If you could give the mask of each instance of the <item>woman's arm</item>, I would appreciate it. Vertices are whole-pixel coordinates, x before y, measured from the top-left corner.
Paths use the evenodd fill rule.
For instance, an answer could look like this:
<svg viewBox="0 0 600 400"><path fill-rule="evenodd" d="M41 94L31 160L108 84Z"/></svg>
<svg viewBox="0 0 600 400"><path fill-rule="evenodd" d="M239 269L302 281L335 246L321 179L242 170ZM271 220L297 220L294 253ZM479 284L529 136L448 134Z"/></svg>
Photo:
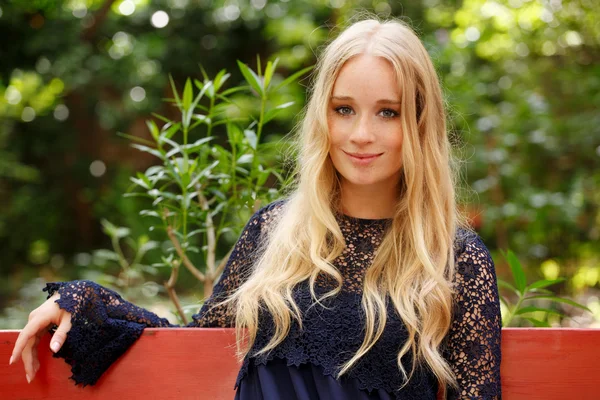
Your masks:
<svg viewBox="0 0 600 400"><path fill-rule="evenodd" d="M447 338L445 355L457 378L459 390L450 389L448 399L501 399L500 367L501 357L501 320L499 299L494 264L489 252L479 237L474 235L466 244L464 249L457 259L455 285L455 300L454 317Z"/></svg>
<svg viewBox="0 0 600 400"><path fill-rule="evenodd" d="M49 324L56 327L50 331L55 335L51 341L51 346L58 342L58 350L53 349L56 357L62 357L71 365L73 374L71 378L84 385L94 384L105 371L139 338L146 327L175 327L168 320L123 299L119 294L92 281L72 281L68 282L49 283L44 290L48 292L48 300L41 306L32 312L28 323L21 332L13 350L12 362L16 362L22 356L28 378L32 380L39 367L36 354L40 336L46 333ZM238 287L249 272L258 243L262 224L269 217L266 211L272 207L274 203L255 213L244 229L232 253L222 276L211 297L188 326L193 327L232 326L232 314L223 307L211 307Z"/></svg>

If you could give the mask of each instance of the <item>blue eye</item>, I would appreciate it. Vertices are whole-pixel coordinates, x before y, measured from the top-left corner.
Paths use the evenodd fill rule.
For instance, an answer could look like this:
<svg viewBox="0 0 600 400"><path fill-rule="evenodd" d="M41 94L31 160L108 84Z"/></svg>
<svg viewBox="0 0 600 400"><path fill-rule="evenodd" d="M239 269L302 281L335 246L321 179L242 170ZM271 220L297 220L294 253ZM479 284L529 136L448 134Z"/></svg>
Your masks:
<svg viewBox="0 0 600 400"><path fill-rule="evenodd" d="M394 110L390 109L384 109L380 111L380 115L385 118L393 118L399 115L399 113Z"/></svg>
<svg viewBox="0 0 600 400"><path fill-rule="evenodd" d="M341 116L351 115L353 112L352 108L351 108L347 106L338 106L340 107L336 107L335 110L338 114L343 115Z"/></svg>

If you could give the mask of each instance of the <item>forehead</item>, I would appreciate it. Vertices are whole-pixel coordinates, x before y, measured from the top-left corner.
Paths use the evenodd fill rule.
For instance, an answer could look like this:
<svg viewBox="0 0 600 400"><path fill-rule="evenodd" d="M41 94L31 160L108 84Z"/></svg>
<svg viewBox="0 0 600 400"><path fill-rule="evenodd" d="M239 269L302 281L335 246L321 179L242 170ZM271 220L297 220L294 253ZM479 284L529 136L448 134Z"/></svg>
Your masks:
<svg viewBox="0 0 600 400"><path fill-rule="evenodd" d="M382 57L365 54L354 57L345 62L338 74L333 87L332 96L340 97L347 96L354 98L358 96L363 97L371 97L371 96L392 98L399 100L401 94L399 81L392 65L388 60Z"/></svg>

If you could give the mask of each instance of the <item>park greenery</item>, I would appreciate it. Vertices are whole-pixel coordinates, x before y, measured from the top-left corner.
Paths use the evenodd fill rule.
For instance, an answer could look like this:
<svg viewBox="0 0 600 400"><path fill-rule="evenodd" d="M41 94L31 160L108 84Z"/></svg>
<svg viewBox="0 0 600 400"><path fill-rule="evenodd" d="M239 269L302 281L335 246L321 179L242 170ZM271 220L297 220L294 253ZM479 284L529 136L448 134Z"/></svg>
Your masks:
<svg viewBox="0 0 600 400"><path fill-rule="evenodd" d="M530 326L589 326L600 322L600 184L600 4L593 0L428 0L409 2L322 0L291 1L201 0L11 0L0 7L0 149L0 271L7 278L0 282L0 308L5 308L2 328L21 327L28 311L42 299L41 281L89 278L115 288L136 302L149 304L163 298L175 318L183 323L210 291L236 238L254 210L280 196L288 178L288 138L304 105L309 72L321 45L362 9L384 17L397 16L410 23L422 37L438 69L449 109L450 134L460 163L465 211L493 254L503 296L504 324Z"/></svg>

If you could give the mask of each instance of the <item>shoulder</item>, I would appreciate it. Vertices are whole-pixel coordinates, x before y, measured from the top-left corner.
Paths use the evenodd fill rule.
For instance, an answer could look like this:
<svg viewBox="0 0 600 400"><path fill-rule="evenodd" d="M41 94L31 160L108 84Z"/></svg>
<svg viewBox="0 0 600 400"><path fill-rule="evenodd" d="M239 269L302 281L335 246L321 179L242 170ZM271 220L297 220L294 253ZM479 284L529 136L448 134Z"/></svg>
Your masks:
<svg viewBox="0 0 600 400"><path fill-rule="evenodd" d="M258 209L250 218L249 223L261 225L268 224L279 216L284 208L288 200L286 197L282 199L276 200Z"/></svg>
<svg viewBox="0 0 600 400"><path fill-rule="evenodd" d="M268 222L274 219L279 216L284 208L288 201L287 197L272 202L261 208L253 215L253 218L259 219L262 222Z"/></svg>
<svg viewBox="0 0 600 400"><path fill-rule="evenodd" d="M460 228L457 232L454 245L456 272L456 280L465 284L471 282L473 283L492 282L496 281L494 262L488 249L480 237L474 232L470 230Z"/></svg>
<svg viewBox="0 0 600 400"><path fill-rule="evenodd" d="M249 219L244 230L251 235L259 235L267 231L270 226L277 220L288 200L284 198L272 202L258 209Z"/></svg>

